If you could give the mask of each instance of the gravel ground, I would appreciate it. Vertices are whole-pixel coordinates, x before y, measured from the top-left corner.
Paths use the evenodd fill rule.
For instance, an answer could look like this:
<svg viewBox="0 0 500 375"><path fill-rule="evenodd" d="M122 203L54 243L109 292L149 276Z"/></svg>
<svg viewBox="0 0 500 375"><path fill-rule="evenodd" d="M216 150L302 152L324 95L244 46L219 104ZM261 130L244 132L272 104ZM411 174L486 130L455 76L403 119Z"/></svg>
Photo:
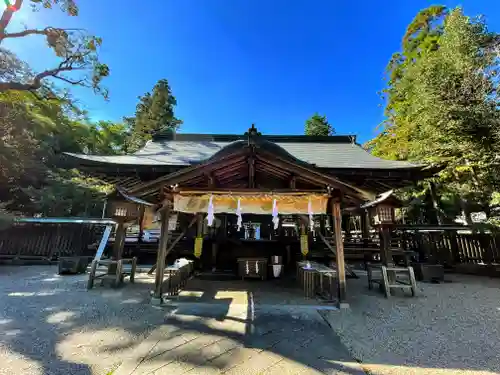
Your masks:
<svg viewBox="0 0 500 375"><path fill-rule="evenodd" d="M98 286L89 292L85 289L88 275L76 275L58 276L56 266L0 266L0 374L47 375L63 374L82 375L103 375L114 369L126 358L130 356L135 346L157 325L163 322L165 312L146 303L153 280L142 274L136 278L136 284L129 284L119 289L106 288Z"/></svg>
<svg viewBox="0 0 500 375"><path fill-rule="evenodd" d="M348 291L351 309L342 311L325 311L321 312L325 317L355 358L363 362L363 366L366 371L375 374L391 375L396 374L500 374L500 279L459 275L446 275L447 282L439 284L418 283L419 295L415 298L404 296L403 291L396 291L397 295L388 299L376 291L368 291L366 277L348 281Z"/></svg>

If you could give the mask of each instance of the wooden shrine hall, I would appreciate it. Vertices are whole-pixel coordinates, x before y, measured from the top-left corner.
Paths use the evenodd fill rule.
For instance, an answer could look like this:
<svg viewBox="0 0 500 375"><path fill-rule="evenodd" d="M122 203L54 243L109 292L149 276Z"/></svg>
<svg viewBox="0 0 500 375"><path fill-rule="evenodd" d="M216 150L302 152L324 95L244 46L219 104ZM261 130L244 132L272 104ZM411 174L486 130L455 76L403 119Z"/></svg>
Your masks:
<svg viewBox="0 0 500 375"><path fill-rule="evenodd" d="M134 220L140 222L139 247L143 246L142 237L146 227L156 217L159 224L159 240L155 243L156 255L156 274L155 297L162 298L165 263L182 255L195 260L197 268L241 270L240 260L245 260L248 274L248 259L254 259L257 275L267 272L267 263L290 265L311 257L318 242L327 246L336 265L336 279L339 302L346 298L346 270L342 232L342 215L352 211L360 215L364 234L367 230L369 218L365 213L387 191L412 184L433 174L432 169L406 162L384 160L373 156L356 143L354 136L331 136L261 135L253 125L244 135L177 134L172 131L158 133L139 151L131 155L108 156L65 154L68 165L115 185L117 190L109 197L108 211L118 223L114 243L114 258L121 258L124 246L127 226ZM188 248L178 249L179 243L188 241ZM263 267L259 267L258 260L263 260Z"/></svg>

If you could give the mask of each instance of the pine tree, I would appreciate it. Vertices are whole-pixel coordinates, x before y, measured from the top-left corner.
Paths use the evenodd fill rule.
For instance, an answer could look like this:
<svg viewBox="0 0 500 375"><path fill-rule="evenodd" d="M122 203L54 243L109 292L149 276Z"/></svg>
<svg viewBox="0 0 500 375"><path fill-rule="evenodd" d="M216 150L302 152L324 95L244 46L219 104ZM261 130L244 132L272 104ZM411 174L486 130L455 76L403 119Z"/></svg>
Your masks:
<svg viewBox="0 0 500 375"><path fill-rule="evenodd" d="M307 120L305 124L305 135L312 136L332 136L335 132L332 126L328 122L326 116L322 116L317 113Z"/></svg>
<svg viewBox="0 0 500 375"><path fill-rule="evenodd" d="M147 141L151 139L154 133L170 130L177 130L183 122L174 116L174 109L177 104L176 98L173 95L166 79L161 79L153 88L152 93L147 93L139 98L139 102L136 108L136 112L134 117L125 119L125 121L130 127L130 139L129 146L131 150L136 150L144 146Z"/></svg>

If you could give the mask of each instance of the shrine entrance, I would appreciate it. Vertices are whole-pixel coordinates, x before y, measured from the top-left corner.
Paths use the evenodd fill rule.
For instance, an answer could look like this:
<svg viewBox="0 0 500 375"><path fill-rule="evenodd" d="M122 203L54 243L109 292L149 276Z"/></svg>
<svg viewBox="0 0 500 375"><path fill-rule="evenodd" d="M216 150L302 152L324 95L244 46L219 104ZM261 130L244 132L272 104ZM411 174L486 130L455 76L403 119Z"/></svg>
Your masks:
<svg viewBox="0 0 500 375"><path fill-rule="evenodd" d="M332 252L336 270L327 267L324 274L329 277L328 283L335 283L339 304L346 299L346 277L341 222L341 210L360 206L364 202L373 200L376 194L343 181L313 165L297 159L280 146L265 139L252 126L247 135L247 140L240 140L230 143L203 162L171 173L151 181L139 184L127 190L127 196L137 199L159 202L151 208L160 218L161 227L156 264L152 269L156 272L154 299L161 300L165 292L164 279L172 270L165 266L167 257L192 227L194 233L190 258L194 260L195 268L205 271L233 272L241 279L253 278L265 280L287 272L295 273L301 266L307 270L308 265L301 265L299 261L307 258L316 240L322 241ZM181 214L188 218L180 234L173 234L169 226L169 220L173 214ZM310 287L306 271L302 282L304 291ZM331 234L327 237L326 226L328 222Z"/></svg>
<svg viewBox="0 0 500 375"><path fill-rule="evenodd" d="M341 208L349 206L356 207L375 196L319 170L313 166L296 159L278 145L260 138L251 128L247 141L236 141L222 149L204 163L187 168L141 185L127 192L131 195L143 198L160 195L160 207L157 211L161 216L162 228L157 263L155 297L161 299L166 257L172 247L167 244L178 239L169 239L168 222L172 212L193 216L190 225L196 228L193 254L198 267L205 271L230 271L237 274L241 279L255 278L264 280L287 271L295 272L296 261L303 259L309 253L314 231L324 230L324 225L315 226L319 217L331 216L330 225L335 234L335 259L337 267L336 277L339 301L345 299L345 270L341 232Z"/></svg>

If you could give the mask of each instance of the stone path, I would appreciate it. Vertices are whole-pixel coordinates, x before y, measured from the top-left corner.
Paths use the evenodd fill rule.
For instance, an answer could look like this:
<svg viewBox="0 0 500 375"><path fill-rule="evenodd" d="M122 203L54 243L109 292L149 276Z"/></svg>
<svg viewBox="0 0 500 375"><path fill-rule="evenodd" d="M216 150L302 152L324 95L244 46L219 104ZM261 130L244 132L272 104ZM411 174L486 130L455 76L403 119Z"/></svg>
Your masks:
<svg viewBox="0 0 500 375"><path fill-rule="evenodd" d="M364 374L360 367L352 358L339 340L313 308L270 308L262 307L252 308L245 305L232 305L228 308L220 305L193 304L180 305L168 314L163 325L154 330L134 351L134 355L123 362L113 375L166 374L172 375L179 374L195 375L202 374L239 374Z"/></svg>

